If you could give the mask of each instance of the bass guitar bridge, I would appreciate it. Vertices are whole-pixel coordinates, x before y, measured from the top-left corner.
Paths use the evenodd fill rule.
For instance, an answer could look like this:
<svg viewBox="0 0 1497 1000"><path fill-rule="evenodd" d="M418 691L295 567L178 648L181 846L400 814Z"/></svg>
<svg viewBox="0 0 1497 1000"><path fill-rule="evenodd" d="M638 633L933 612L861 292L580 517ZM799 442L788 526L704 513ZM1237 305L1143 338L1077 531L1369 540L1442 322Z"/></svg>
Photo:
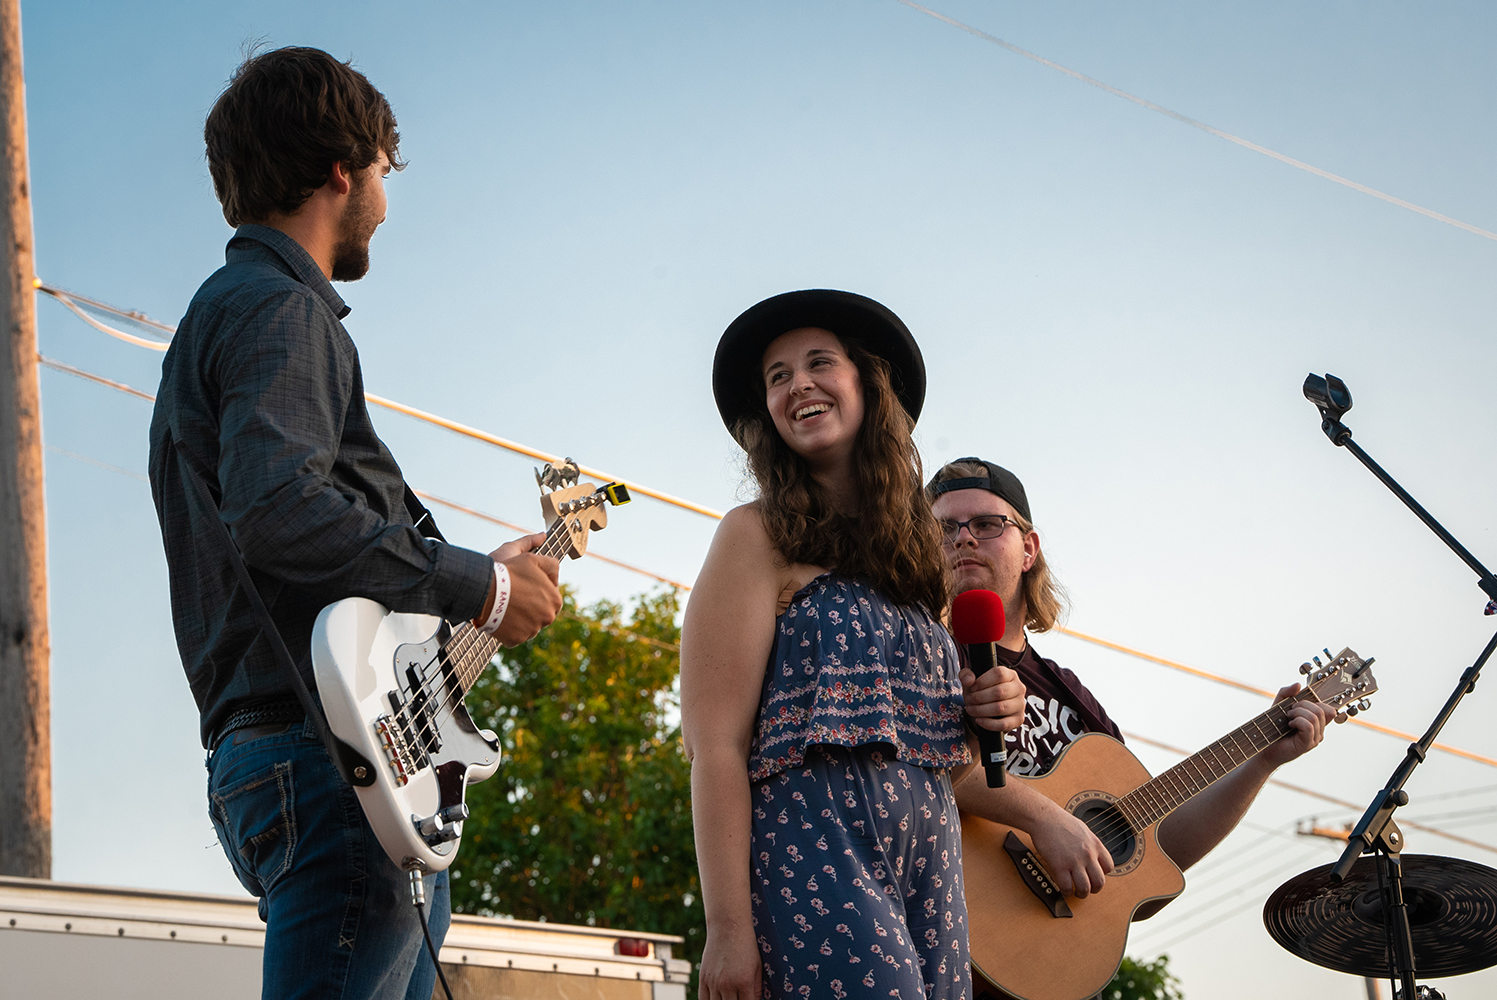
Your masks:
<svg viewBox="0 0 1497 1000"><path fill-rule="evenodd" d="M389 761L395 783L399 787L405 786L418 768L413 761L413 755L402 729L389 714L383 714L374 719L374 727L380 739L381 745Z"/></svg>

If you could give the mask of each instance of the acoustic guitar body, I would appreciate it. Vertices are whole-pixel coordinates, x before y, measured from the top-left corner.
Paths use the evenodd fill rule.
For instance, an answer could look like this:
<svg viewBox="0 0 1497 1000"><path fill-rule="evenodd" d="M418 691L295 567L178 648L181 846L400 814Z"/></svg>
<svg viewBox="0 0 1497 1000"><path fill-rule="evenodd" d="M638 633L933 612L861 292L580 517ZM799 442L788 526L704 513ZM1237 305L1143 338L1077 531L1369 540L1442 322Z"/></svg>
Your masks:
<svg viewBox="0 0 1497 1000"><path fill-rule="evenodd" d="M1081 899L1065 896L1058 909L1070 916L1053 914L1054 896L1045 896L1043 858L1015 856L1034 849L1028 834L966 813L961 814L965 887L969 914L971 960L979 998L984 979L1019 1000L1081 1000L1095 996L1112 979L1124 955L1128 926L1142 907L1150 914L1185 889L1183 873L1158 846L1155 825L1137 833L1107 820L1110 803L1151 780L1147 770L1123 745L1106 734L1084 734L1064 750L1049 773L1035 779L1008 776L1009 782L1021 782L1077 815L1093 817L1091 825L1121 831L1114 839L1103 838L1114 854L1114 867L1103 890ZM1039 875L1025 871L1038 861Z"/></svg>

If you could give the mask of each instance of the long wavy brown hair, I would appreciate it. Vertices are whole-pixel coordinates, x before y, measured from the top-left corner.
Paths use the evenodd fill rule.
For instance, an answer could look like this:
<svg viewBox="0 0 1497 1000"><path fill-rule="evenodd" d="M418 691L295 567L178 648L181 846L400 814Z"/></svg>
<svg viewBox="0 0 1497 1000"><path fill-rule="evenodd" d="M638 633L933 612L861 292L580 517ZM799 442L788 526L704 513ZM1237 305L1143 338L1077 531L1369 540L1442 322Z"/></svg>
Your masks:
<svg viewBox="0 0 1497 1000"><path fill-rule="evenodd" d="M810 473L809 465L782 440L764 403L764 382L757 371L743 373L756 381L760 405L736 423L731 432L747 454L749 470L758 487L757 510L772 542L786 560L834 568L841 574L866 580L900 605L923 605L933 614L941 615L951 599L951 588L941 549L941 536L924 491L921 462L911 436L913 424L893 390L889 363L839 334L838 339L859 372L864 396L864 417L856 438L856 489L849 508L838 510Z"/></svg>

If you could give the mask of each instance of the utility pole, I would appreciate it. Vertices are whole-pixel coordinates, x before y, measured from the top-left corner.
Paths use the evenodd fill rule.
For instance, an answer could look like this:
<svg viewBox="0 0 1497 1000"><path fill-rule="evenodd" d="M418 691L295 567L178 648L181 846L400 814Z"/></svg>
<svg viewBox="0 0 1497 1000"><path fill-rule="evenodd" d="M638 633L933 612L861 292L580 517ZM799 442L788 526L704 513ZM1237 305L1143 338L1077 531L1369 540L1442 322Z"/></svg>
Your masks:
<svg viewBox="0 0 1497 1000"><path fill-rule="evenodd" d="M49 661L43 476L35 310L35 275L19 0L0 0L0 243L5 253L0 285L0 330L5 342L0 354L0 874L50 878L52 838Z"/></svg>
<svg viewBox="0 0 1497 1000"><path fill-rule="evenodd" d="M1351 825L1347 824L1342 830L1317 826L1313 818L1308 824L1301 823L1297 828L1297 834L1303 836L1313 836L1338 841L1345 843L1349 841ZM1364 979L1367 1000L1382 1000L1382 994L1379 979L1367 975Z"/></svg>

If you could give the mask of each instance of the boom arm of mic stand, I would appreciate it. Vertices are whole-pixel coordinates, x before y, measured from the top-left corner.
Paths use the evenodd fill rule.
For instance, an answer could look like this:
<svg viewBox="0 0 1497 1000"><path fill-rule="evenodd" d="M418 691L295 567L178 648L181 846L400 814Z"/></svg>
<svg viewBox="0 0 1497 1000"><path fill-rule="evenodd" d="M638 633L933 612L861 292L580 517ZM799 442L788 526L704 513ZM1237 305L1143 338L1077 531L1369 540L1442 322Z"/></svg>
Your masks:
<svg viewBox="0 0 1497 1000"><path fill-rule="evenodd" d="M1343 446L1355 456L1407 506L1478 575L1478 586L1491 600L1497 600L1497 578L1436 520L1384 470L1353 441L1348 430Z"/></svg>
<svg viewBox="0 0 1497 1000"><path fill-rule="evenodd" d="M1339 419L1339 415L1316 403L1322 414L1322 429L1332 443L1349 451L1412 511L1478 575L1478 587L1492 600L1497 602L1497 578L1456 539L1416 500L1352 439L1352 431Z"/></svg>

